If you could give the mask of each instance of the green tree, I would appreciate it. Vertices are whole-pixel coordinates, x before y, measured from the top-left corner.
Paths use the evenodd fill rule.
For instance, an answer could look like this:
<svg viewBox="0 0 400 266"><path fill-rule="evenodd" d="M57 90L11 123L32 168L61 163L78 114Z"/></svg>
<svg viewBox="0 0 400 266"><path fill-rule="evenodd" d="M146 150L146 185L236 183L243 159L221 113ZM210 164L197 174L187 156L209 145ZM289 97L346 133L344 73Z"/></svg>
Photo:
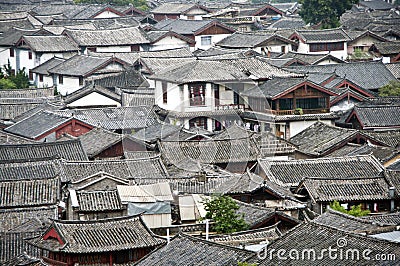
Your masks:
<svg viewBox="0 0 400 266"><path fill-rule="evenodd" d="M299 14L305 22L311 24L316 25L320 23L322 28L334 28L340 26L339 19L342 14L347 10L351 8L353 4L358 3L358 0L299 0L299 3L302 4L301 11L300 9Z"/></svg>
<svg viewBox="0 0 400 266"><path fill-rule="evenodd" d="M349 211L347 211L338 201L334 200L330 205L330 208L337 211L348 214L354 216L358 217L367 215L371 212L368 210L362 210L361 208L361 204L354 206L353 205Z"/></svg>
<svg viewBox="0 0 400 266"><path fill-rule="evenodd" d="M107 3L115 5L133 5L134 7L144 11L147 10L148 10L148 8L146 0L74 0L74 3L79 4L105 4Z"/></svg>
<svg viewBox="0 0 400 266"><path fill-rule="evenodd" d="M16 83L14 83L10 80L6 78L1 78L0 81L0 89L15 89L17 88L15 84Z"/></svg>
<svg viewBox="0 0 400 266"><path fill-rule="evenodd" d="M234 200L228 196L214 196L205 202L205 209L207 212L205 219L210 219L215 222L215 230L219 233L231 233L248 229L248 226L244 220L243 216L239 216L236 212L239 208L238 204Z"/></svg>
<svg viewBox="0 0 400 266"><path fill-rule="evenodd" d="M17 90L18 89L28 88L29 86L29 79L25 72L25 68L24 68L20 70L15 74L17 75L12 75L8 78L16 85Z"/></svg>
<svg viewBox="0 0 400 266"><path fill-rule="evenodd" d="M385 97L386 96L400 96L400 82L396 80L392 80L394 81L390 81L389 84L386 85L380 88L379 89L379 96Z"/></svg>

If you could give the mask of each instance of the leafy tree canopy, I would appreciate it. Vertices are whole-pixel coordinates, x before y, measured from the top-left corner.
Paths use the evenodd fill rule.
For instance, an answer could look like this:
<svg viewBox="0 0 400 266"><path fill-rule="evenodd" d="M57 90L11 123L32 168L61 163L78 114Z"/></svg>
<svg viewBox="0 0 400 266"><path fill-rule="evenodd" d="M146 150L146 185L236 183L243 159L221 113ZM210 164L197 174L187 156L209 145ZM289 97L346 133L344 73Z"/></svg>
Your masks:
<svg viewBox="0 0 400 266"><path fill-rule="evenodd" d="M380 88L379 89L379 95L383 97L388 96L400 96L400 82L396 80L392 80L394 81L388 82L390 83Z"/></svg>
<svg viewBox="0 0 400 266"><path fill-rule="evenodd" d="M335 200L334 202L330 204L330 208L337 211L348 214L354 216L358 217L367 215L371 212L368 210L362 210L361 208L361 204L354 206L352 206L350 210L347 211L339 202Z"/></svg>
<svg viewBox="0 0 400 266"><path fill-rule="evenodd" d="M24 68L20 70L14 75L9 61L8 64L7 64L2 67L0 67L0 89L19 89L28 88L29 86L29 79L27 75L25 73L25 68Z"/></svg>
<svg viewBox="0 0 400 266"><path fill-rule="evenodd" d="M79 4L104 4L123 5L127 5L132 4L134 7L144 11L149 9L146 3L146 0L74 0L74 3Z"/></svg>
<svg viewBox="0 0 400 266"><path fill-rule="evenodd" d="M239 216L236 212L239 208L238 204L234 200L228 196L213 196L210 200L206 200L205 205L205 209L207 212L206 219L212 219L215 223L215 230L219 233L231 233L248 229L248 226L244 220L243 216Z"/></svg>
<svg viewBox="0 0 400 266"><path fill-rule="evenodd" d="M299 14L305 22L311 24L316 25L320 23L322 28L334 28L340 26L339 19L342 14L347 10L351 8L353 4L358 3L358 0L299 0L299 3L302 4L301 11L300 9Z"/></svg>

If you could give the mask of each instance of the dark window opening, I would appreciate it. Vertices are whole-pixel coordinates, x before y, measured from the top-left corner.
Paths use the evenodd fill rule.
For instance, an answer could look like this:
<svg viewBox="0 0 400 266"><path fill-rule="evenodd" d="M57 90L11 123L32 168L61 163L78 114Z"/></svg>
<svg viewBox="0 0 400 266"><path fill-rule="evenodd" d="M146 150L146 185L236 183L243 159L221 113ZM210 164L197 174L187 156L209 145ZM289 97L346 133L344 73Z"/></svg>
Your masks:
<svg viewBox="0 0 400 266"><path fill-rule="evenodd" d="M63 77L64 76L60 75L59 74L58 79L59 84L63 84Z"/></svg>
<svg viewBox="0 0 400 266"><path fill-rule="evenodd" d="M190 128L194 127L198 126L196 127L202 128L207 130L207 118L205 117L196 117L198 118L194 118L189 121L189 124Z"/></svg>
<svg viewBox="0 0 400 266"><path fill-rule="evenodd" d="M79 77L79 85L82 86L83 84L83 77Z"/></svg>
<svg viewBox="0 0 400 266"><path fill-rule="evenodd" d="M326 99L324 98L310 98L306 99L296 99L296 106L297 108L308 109L316 109L327 108L326 103Z"/></svg>
<svg viewBox="0 0 400 266"><path fill-rule="evenodd" d="M32 57L32 52L30 50L28 53L28 57L31 61Z"/></svg>
<svg viewBox="0 0 400 266"><path fill-rule="evenodd" d="M332 51L343 50L344 48L344 43L342 42L338 42L340 43L322 43L310 44L310 52L327 51Z"/></svg>
<svg viewBox="0 0 400 266"><path fill-rule="evenodd" d="M43 82L43 74L39 74L39 81L42 82Z"/></svg>
<svg viewBox="0 0 400 266"><path fill-rule="evenodd" d="M291 98L287 98L289 99L279 99L279 109L282 110L292 110L293 108L293 99Z"/></svg>
<svg viewBox="0 0 400 266"><path fill-rule="evenodd" d="M205 84L201 83L202 84L191 84L190 83L189 88L190 106L201 106L205 105Z"/></svg>
<svg viewBox="0 0 400 266"><path fill-rule="evenodd" d="M166 104L168 99L167 86L167 82L164 82L163 80L162 85L162 91L163 99L163 103Z"/></svg>
<svg viewBox="0 0 400 266"><path fill-rule="evenodd" d="M14 51L14 49L12 48L10 48L10 57L14 57L15 56Z"/></svg>

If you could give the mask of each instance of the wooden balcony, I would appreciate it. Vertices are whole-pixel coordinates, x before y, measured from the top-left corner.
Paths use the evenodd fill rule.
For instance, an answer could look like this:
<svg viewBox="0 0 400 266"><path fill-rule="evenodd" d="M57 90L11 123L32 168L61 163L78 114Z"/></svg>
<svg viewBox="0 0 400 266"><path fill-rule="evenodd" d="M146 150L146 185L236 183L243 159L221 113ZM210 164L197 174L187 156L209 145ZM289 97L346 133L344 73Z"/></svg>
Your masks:
<svg viewBox="0 0 400 266"><path fill-rule="evenodd" d="M274 115L300 115L299 111L295 110L267 110L267 112L269 112L273 114ZM328 113L330 112L329 108L323 108L321 109L302 109L303 114L313 114Z"/></svg>
<svg viewBox="0 0 400 266"><path fill-rule="evenodd" d="M245 105L243 104L229 104L227 105L219 105L215 106L215 110L240 110L244 111L245 109Z"/></svg>

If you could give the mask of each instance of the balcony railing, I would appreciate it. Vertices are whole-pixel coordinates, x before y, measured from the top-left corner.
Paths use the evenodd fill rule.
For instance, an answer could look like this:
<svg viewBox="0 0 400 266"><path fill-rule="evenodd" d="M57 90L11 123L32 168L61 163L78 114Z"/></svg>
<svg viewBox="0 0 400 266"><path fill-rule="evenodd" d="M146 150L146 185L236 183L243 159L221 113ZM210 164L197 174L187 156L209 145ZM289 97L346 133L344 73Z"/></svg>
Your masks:
<svg viewBox="0 0 400 266"><path fill-rule="evenodd" d="M297 110L265 110L275 115L300 115L300 112ZM324 113L328 113L330 112L329 108L324 108L320 109L302 109L302 114L315 114Z"/></svg>
<svg viewBox="0 0 400 266"><path fill-rule="evenodd" d="M243 104L228 104L226 105L219 105L215 106L215 110L240 110L244 111L245 109L245 105Z"/></svg>

